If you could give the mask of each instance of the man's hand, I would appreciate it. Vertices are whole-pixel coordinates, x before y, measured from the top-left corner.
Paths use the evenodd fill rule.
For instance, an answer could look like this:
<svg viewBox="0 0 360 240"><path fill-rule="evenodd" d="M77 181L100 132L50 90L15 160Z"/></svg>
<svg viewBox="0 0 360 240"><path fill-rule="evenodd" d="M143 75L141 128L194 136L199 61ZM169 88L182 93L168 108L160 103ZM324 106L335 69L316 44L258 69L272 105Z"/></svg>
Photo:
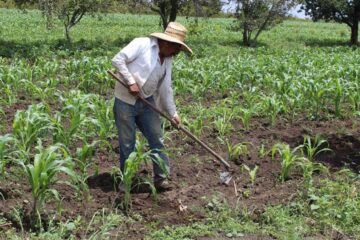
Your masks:
<svg viewBox="0 0 360 240"><path fill-rule="evenodd" d="M129 85L129 93L133 95L134 96L138 96L140 92L140 91L139 87L137 83L133 83L135 84Z"/></svg>
<svg viewBox="0 0 360 240"><path fill-rule="evenodd" d="M178 128L177 127L181 124L181 119L179 115L178 117L178 114L175 114L172 119L172 121L174 124L173 123L174 127ZM174 125L175 124L177 125Z"/></svg>

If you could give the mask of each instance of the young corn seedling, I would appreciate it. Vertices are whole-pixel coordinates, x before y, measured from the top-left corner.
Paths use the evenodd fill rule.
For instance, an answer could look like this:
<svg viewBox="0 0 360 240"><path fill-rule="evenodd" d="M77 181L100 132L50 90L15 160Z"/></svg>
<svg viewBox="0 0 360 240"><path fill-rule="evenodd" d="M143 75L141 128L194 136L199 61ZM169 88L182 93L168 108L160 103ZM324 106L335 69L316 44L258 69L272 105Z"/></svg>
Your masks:
<svg viewBox="0 0 360 240"><path fill-rule="evenodd" d="M355 83L351 90L349 92L349 98L351 106L353 113L360 111L360 85L356 83Z"/></svg>
<svg viewBox="0 0 360 240"><path fill-rule="evenodd" d="M5 112L0 106L0 133L4 132L3 131L7 126L5 125L5 121L1 120L4 119L5 119L6 115L5 116ZM0 99L1 100L1 97ZM1 101L0 102L1 104Z"/></svg>
<svg viewBox="0 0 360 240"><path fill-rule="evenodd" d="M231 123L230 121L232 117L230 114L230 116L224 115L223 117L219 117L212 123L215 125L216 129L218 132L220 136L220 137L224 137L225 135L226 134L231 131L232 127L233 128Z"/></svg>
<svg viewBox="0 0 360 240"><path fill-rule="evenodd" d="M283 111L283 103L274 96L271 97L265 97L264 102L264 109L266 113L270 118L271 122L271 126L273 126L273 128L276 124L277 115Z"/></svg>
<svg viewBox="0 0 360 240"><path fill-rule="evenodd" d="M243 165L243 169L244 169L248 172L250 179L252 185L254 185L256 180L257 173L259 168L257 164L253 169L249 169L251 168L245 164Z"/></svg>
<svg viewBox="0 0 360 240"><path fill-rule="evenodd" d="M245 130L249 130L250 128L250 123L252 118L254 114L255 113L251 110L253 109L247 109L243 108L241 109L241 113L240 117L239 117L243 125Z"/></svg>
<svg viewBox="0 0 360 240"><path fill-rule="evenodd" d="M113 101L106 101L100 98L95 99L93 105L94 106L93 111L95 115L93 121L97 129L97 133L100 138L107 146L111 147L111 145L108 140L116 136L116 134L114 120L112 106L113 108Z"/></svg>
<svg viewBox="0 0 360 240"><path fill-rule="evenodd" d="M30 80L26 80L24 79L21 81L24 86L24 88L27 92L28 94L34 98L39 98L43 101L45 101L47 97L53 94L55 90L56 89L45 86L38 86Z"/></svg>
<svg viewBox="0 0 360 240"><path fill-rule="evenodd" d="M327 151L331 151L332 150L326 147L324 147L322 146L327 145L327 141L323 139L321 139L320 135L316 135L314 141L312 141L310 136L305 136L304 138L304 142L300 147L301 153L302 151L303 156L306 156L307 159L311 161L314 161L314 157L320 153L323 152Z"/></svg>
<svg viewBox="0 0 360 240"><path fill-rule="evenodd" d="M267 151L264 144L261 144L261 145L258 150L258 156L261 158L263 158L271 151Z"/></svg>
<svg viewBox="0 0 360 240"><path fill-rule="evenodd" d="M274 159L275 154L277 151L280 156L281 160L281 164L280 179L282 182L286 181L289 177L291 169L295 166L296 162L300 159L299 157L295 155L295 153L301 146L296 147L295 149L291 150L289 144L278 143L273 146L272 151L272 158Z"/></svg>
<svg viewBox="0 0 360 240"><path fill-rule="evenodd" d="M16 140L17 146L19 150L27 160L29 156L30 149L38 138L40 137L50 129L51 129L50 120L46 107L42 103L37 105L32 105L25 111L18 111L15 116L13 123L13 135Z"/></svg>
<svg viewBox="0 0 360 240"><path fill-rule="evenodd" d="M141 157L139 157L137 152L132 152L128 158L125 162L124 172L122 178L122 182L124 189L124 197L123 201L122 206L125 210L127 210L131 208L131 191L133 182L135 175L138 170L140 165L143 160Z"/></svg>
<svg viewBox="0 0 360 240"><path fill-rule="evenodd" d="M89 107L89 103L85 103L84 100L89 100L87 95L83 98L81 98L82 95L79 96L75 95L75 99L69 100L65 100L65 107L62 108L61 111L56 113L52 120L53 130L54 128L53 135L53 139L55 143L59 142L64 144L69 147L74 140L83 138L85 136L80 136L79 134L81 127L88 123L89 127L92 119L86 117L86 113ZM68 124L65 125L64 119L69 120ZM84 131L81 135L85 135Z"/></svg>
<svg viewBox="0 0 360 240"><path fill-rule="evenodd" d="M69 181L61 181L56 177L60 173L65 173L73 179L77 179L77 177L73 170L70 156L64 146L59 144L50 146L44 149L40 140L39 140L37 148L37 154L35 155L33 164L26 164L20 160L19 163L23 168L27 176L27 180L31 187L32 197L32 208L31 215L32 227L36 227L36 225L41 219L40 215L44 204L49 197L52 196L58 201L60 200L57 190L50 187L57 183L64 183L73 186Z"/></svg>
<svg viewBox="0 0 360 240"><path fill-rule="evenodd" d="M120 168L118 167L112 167L111 171L111 175L113 184L113 188L115 192L117 187L122 181L123 177L123 175Z"/></svg>
<svg viewBox="0 0 360 240"><path fill-rule="evenodd" d="M15 91L14 90L12 85L10 84L6 84L1 88L1 92L4 94L3 97L5 99L5 103L9 105L13 105L17 100L17 96Z"/></svg>
<svg viewBox="0 0 360 240"><path fill-rule="evenodd" d="M0 179L2 179L5 175L6 171L5 170L6 167L9 162L10 158L10 152L8 148L9 146L14 140L10 134L5 134L7 135L0 136Z"/></svg>
<svg viewBox="0 0 360 240"><path fill-rule="evenodd" d="M87 181L89 177L88 173L88 169L92 166L92 156L93 158L95 148L99 142L100 141L95 141L90 144L84 142L81 148L77 148L76 151L76 156L75 160L80 171L80 175L79 175L77 180L79 181L81 186L80 187L79 185L77 190L79 190L78 194L86 201L90 201L90 195L88 187Z"/></svg>
<svg viewBox="0 0 360 240"><path fill-rule="evenodd" d="M320 163L315 163L307 158L305 157L303 157L298 160L301 160L297 162L297 166L299 166L303 174L303 178L304 176L305 180L310 181L312 180L312 176L314 172L317 172L328 173L329 171L327 167Z"/></svg>
<svg viewBox="0 0 360 240"><path fill-rule="evenodd" d="M233 144L227 140L226 141L227 148L228 154L228 160L231 161L235 161L239 160L242 155L244 155L248 154L248 145L252 143L248 142L244 142L235 144Z"/></svg>
<svg viewBox="0 0 360 240"><path fill-rule="evenodd" d="M197 119L190 120L185 116L182 120L184 125L188 127L190 131L191 132L198 136L200 136L202 133L204 128L203 124L203 118L201 117L195 118Z"/></svg>
<svg viewBox="0 0 360 240"><path fill-rule="evenodd" d="M307 89L309 93L309 99L313 99L315 106L314 117L317 118L319 117L320 111L324 104L325 94L326 94L326 90L321 84L317 83L313 80L309 80L309 89Z"/></svg>
<svg viewBox="0 0 360 240"><path fill-rule="evenodd" d="M337 78L335 82L335 96L334 100L335 110L335 115L338 117L342 116L341 115L341 103L343 99L344 95L344 89L342 83L341 83L339 78Z"/></svg>
<svg viewBox="0 0 360 240"><path fill-rule="evenodd" d="M84 120L84 116L81 113L77 114L70 119L70 126L64 126L63 121L62 119L66 117L63 112L59 112L55 114L55 115L51 120L53 128L53 139L54 143L63 143L65 146L70 147L71 143L80 137L76 135L77 132Z"/></svg>

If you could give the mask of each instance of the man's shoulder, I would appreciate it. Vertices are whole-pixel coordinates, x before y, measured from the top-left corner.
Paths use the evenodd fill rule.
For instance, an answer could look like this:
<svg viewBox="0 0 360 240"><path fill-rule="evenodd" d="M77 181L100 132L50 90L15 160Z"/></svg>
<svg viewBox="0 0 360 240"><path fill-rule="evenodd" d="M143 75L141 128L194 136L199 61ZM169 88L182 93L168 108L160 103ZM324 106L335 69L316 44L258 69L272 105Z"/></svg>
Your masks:
<svg viewBox="0 0 360 240"><path fill-rule="evenodd" d="M134 42L138 43L136 44L140 44L144 47L146 46L150 46L154 45L155 42L153 38L149 37L136 37L138 38L134 38L133 41Z"/></svg>

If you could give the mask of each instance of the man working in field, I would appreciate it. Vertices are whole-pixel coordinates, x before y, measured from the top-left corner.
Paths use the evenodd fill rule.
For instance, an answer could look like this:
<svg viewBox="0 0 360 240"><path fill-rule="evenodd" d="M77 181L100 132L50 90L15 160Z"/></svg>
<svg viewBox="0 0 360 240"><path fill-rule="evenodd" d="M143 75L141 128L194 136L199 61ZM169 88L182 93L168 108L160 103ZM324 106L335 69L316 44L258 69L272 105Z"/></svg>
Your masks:
<svg viewBox="0 0 360 240"><path fill-rule="evenodd" d="M120 167L123 174L126 161L135 148L136 136L136 126L138 127L147 140L152 151L153 157L159 156L163 161L168 173L169 171L169 159L162 149L164 149L160 116L136 97L140 94L170 116L175 124L180 124L181 120L176 111L176 107L174 102L171 78L172 61L172 57L176 55L181 51L186 51L192 53L191 49L184 43L186 32L186 28L177 22L170 22L167 27L164 33L152 33L150 37L136 38L124 48L113 58L112 63L117 69L119 76L129 87L129 90L117 82L115 88L115 97L114 110L115 120L119 135L120 157ZM169 187L165 172L158 164L153 161L154 180L154 184L157 189L165 189Z"/></svg>

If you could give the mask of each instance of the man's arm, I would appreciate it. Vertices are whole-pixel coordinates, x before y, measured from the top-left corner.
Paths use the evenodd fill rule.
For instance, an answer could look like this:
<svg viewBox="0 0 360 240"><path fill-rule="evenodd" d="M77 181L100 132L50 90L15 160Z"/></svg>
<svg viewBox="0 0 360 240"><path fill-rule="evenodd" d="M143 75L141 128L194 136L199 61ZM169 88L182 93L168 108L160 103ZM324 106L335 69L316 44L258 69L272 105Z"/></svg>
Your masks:
<svg viewBox="0 0 360 240"><path fill-rule="evenodd" d="M142 42L140 38L136 38L132 41L118 53L116 54L112 60L113 65L118 71L129 86L133 86L136 82L134 78L130 72L127 66L127 64L135 60L141 53L143 49L141 42ZM136 86L137 88L137 83Z"/></svg>

